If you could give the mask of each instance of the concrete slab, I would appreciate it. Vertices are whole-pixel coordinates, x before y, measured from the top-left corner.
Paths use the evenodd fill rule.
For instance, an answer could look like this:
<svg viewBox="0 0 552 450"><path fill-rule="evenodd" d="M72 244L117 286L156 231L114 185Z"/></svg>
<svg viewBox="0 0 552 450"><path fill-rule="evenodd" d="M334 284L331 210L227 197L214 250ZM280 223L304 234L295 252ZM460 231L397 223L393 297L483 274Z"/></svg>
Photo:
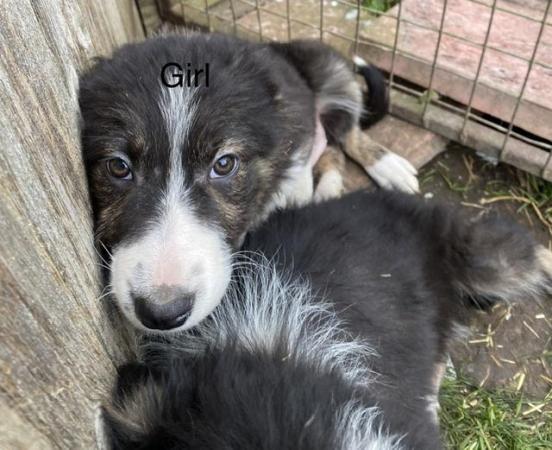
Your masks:
<svg viewBox="0 0 552 450"><path fill-rule="evenodd" d="M420 168L432 160L432 159L445 150L448 140L430 131L391 116L387 116L367 131L370 137L384 147L397 153L409 160L416 168Z"/></svg>

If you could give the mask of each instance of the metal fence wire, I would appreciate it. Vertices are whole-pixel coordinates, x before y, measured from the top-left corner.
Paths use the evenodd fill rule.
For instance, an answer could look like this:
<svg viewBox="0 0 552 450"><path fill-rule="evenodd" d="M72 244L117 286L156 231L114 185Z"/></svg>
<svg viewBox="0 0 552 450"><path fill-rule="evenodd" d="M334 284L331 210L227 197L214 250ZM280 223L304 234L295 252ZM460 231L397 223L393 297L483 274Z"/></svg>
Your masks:
<svg viewBox="0 0 552 450"><path fill-rule="evenodd" d="M146 34L153 34L162 23L234 34L247 39L265 41L283 41L301 38L315 38L333 46L347 56L359 55L379 67L388 77L391 94L390 113L473 148L491 160L505 162L552 181L552 0L301 0L136 0Z"/></svg>

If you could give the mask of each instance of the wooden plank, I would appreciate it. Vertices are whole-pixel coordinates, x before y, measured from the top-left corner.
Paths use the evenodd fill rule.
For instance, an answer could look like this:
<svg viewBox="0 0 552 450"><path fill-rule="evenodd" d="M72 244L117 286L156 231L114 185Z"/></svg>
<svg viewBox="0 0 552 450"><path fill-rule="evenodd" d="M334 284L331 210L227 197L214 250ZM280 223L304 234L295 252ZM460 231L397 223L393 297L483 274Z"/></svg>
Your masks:
<svg viewBox="0 0 552 450"><path fill-rule="evenodd" d="M545 170L550 154L543 150L534 147L520 140L511 137L503 151L501 160L533 174L552 181L552 173ZM476 122L470 122L465 131L463 144L473 149L489 158L497 161L504 141L504 134L491 128ZM436 104L431 104L428 108L424 127L451 140L459 141L463 123L463 116L450 111ZM424 106L417 98L393 89L391 93L391 114L417 125L422 125L421 119Z"/></svg>
<svg viewBox="0 0 552 450"><path fill-rule="evenodd" d="M127 356L128 348L119 332L114 331L109 322L114 316L99 300L99 270L92 242L90 211L79 145L77 91L79 71L88 65L93 56L109 53L113 48L139 36L141 32L132 1L101 2L50 0L3 0L0 4L0 170L0 373L2 429L0 433L0 448L92 448L94 440L93 425L94 409L110 387L115 364ZM37 436L35 447L27 445L33 434Z"/></svg>

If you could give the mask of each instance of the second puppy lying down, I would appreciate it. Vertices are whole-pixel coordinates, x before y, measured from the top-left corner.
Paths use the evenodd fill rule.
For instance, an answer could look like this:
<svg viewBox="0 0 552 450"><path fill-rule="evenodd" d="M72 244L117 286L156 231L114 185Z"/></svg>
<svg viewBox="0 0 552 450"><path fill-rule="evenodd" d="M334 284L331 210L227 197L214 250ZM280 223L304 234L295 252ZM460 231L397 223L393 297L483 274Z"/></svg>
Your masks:
<svg viewBox="0 0 552 450"><path fill-rule="evenodd" d="M357 192L334 201L279 213L246 240L246 249L257 252L239 262L232 289L212 315L192 331L147 349L146 364L131 364L121 371L113 402L103 410L103 436L108 448L284 449L433 449L441 447L437 415L437 397L448 345L457 326L463 324L477 306L487 307L496 301L543 295L551 289L552 255L512 222L487 217L475 223L463 220L444 207L432 206L398 194Z"/></svg>

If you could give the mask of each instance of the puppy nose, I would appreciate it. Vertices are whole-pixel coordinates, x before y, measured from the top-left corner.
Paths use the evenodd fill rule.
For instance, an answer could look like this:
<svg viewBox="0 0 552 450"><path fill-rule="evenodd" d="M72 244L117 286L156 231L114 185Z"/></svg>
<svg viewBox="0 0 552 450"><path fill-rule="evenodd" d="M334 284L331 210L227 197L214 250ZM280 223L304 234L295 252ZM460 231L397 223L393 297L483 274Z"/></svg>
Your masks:
<svg viewBox="0 0 552 450"><path fill-rule="evenodd" d="M135 311L138 318L144 326L150 329L163 330L168 330L176 328L184 324L189 316L193 306L194 298L194 294L184 294L180 293L169 299L161 299L155 296L133 296Z"/></svg>

